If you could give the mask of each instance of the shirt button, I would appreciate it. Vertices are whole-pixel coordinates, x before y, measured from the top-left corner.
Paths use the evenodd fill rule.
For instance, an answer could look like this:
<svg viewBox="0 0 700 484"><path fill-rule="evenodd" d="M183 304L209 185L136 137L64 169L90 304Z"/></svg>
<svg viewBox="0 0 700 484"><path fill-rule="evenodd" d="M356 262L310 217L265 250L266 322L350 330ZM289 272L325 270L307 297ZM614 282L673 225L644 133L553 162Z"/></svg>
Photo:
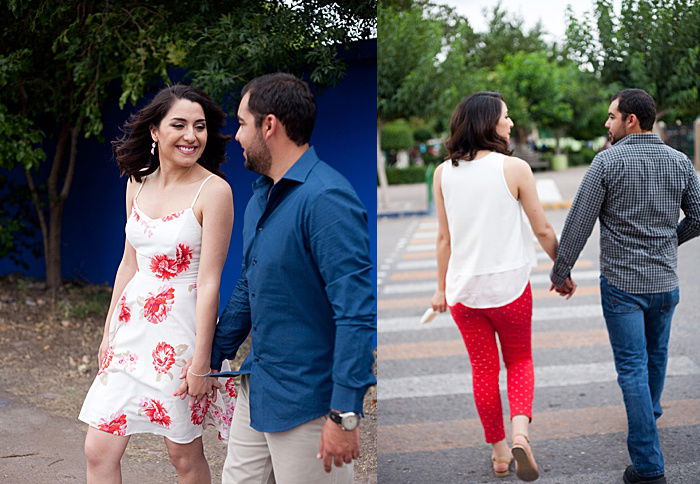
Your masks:
<svg viewBox="0 0 700 484"><path fill-rule="evenodd" d="M263 227L261 226L257 229L260 233L263 229Z"/></svg>
<svg viewBox="0 0 700 484"><path fill-rule="evenodd" d="M259 358L256 357L254 360L255 362L259 362L260 361Z"/></svg>
<svg viewBox="0 0 700 484"><path fill-rule="evenodd" d="M257 259L253 259L252 263L254 264L252 265L256 265L257 263Z"/></svg>
<svg viewBox="0 0 700 484"><path fill-rule="evenodd" d="M255 298L254 297L256 296L255 293L251 293L251 297Z"/></svg>
<svg viewBox="0 0 700 484"><path fill-rule="evenodd" d="M257 331L257 326L253 326L253 330L256 331Z"/></svg>

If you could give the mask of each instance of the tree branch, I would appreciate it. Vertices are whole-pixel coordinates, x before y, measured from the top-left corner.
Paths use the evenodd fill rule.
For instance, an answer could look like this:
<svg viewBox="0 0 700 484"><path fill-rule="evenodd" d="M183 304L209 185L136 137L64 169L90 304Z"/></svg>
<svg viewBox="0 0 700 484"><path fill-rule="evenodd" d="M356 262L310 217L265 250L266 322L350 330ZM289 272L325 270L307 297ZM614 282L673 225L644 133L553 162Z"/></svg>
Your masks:
<svg viewBox="0 0 700 484"><path fill-rule="evenodd" d="M71 130L71 140L68 165L62 189L60 195L60 200L64 201L67 199L74 174L77 156L77 146L79 134L82 130L83 119L82 116Z"/></svg>

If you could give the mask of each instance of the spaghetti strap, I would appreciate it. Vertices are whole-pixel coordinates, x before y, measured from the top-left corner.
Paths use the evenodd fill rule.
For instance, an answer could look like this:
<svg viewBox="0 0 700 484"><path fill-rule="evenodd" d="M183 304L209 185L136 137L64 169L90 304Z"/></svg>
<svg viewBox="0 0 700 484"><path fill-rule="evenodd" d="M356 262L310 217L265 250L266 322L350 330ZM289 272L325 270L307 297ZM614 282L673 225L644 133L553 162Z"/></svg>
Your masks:
<svg viewBox="0 0 700 484"><path fill-rule="evenodd" d="M140 192L145 184L145 182L147 178L145 177L143 177L139 188L133 200L132 201L132 205L135 203L140 193Z"/></svg>
<svg viewBox="0 0 700 484"><path fill-rule="evenodd" d="M193 208L200 194L202 189L208 180L213 177L217 175L211 174L202 182L196 194L195 195L193 200L189 208Z"/></svg>

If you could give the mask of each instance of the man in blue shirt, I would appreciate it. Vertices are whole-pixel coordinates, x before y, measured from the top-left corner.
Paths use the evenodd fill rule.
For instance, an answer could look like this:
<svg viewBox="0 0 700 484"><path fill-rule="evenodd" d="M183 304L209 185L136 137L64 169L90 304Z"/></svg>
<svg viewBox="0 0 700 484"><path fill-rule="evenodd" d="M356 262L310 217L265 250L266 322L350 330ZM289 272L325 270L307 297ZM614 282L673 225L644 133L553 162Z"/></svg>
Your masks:
<svg viewBox="0 0 700 484"><path fill-rule="evenodd" d="M359 456L359 418L366 389L376 383L373 373L373 337L376 332L376 304L372 284L367 215L353 188L343 176L319 159L309 143L317 108L308 84L291 75L278 73L256 78L244 87L238 113L240 127L235 137L244 149L245 167L261 175L253 184L253 195L245 211L243 233L243 264L241 276L217 325L212 348L211 367L219 370L224 359L233 358L248 334L252 335L251 350L240 369L241 381L223 474L223 483L283 482L288 483L353 482L352 461Z"/></svg>

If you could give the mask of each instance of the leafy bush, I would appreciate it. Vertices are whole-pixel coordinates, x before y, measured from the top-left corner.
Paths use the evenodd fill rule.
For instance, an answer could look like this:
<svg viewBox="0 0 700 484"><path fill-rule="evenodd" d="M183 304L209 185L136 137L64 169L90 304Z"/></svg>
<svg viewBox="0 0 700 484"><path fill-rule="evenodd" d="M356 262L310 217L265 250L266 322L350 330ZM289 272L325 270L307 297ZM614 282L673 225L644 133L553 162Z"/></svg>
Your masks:
<svg viewBox="0 0 700 484"><path fill-rule="evenodd" d="M381 134L381 150L391 151L410 149L414 144L413 133L407 121L403 119L399 119L384 125Z"/></svg>
<svg viewBox="0 0 700 484"><path fill-rule="evenodd" d="M390 185L406 184L425 183L426 166L413 166L405 168L393 168L389 167L386 169L387 179Z"/></svg>
<svg viewBox="0 0 700 484"><path fill-rule="evenodd" d="M433 134L431 130L427 128L423 127L424 128L419 128L413 131L413 137L416 142L424 142L432 138Z"/></svg>
<svg viewBox="0 0 700 484"><path fill-rule="evenodd" d="M588 165L596 155L596 151L590 148L586 147L582 147L580 151L576 152L569 152L569 165L572 166Z"/></svg>

